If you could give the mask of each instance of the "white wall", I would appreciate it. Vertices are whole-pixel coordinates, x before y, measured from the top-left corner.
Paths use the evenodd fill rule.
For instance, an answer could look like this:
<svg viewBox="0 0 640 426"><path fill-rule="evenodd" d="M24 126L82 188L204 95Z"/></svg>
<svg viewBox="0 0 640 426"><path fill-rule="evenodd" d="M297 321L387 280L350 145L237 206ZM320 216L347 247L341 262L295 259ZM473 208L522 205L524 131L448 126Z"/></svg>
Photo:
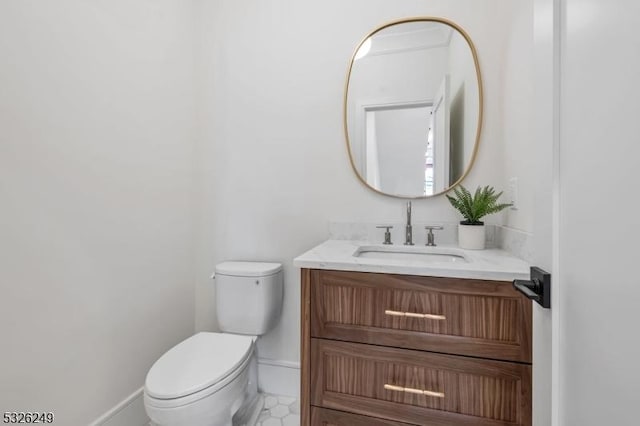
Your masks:
<svg viewBox="0 0 640 426"><path fill-rule="evenodd" d="M545 149L545 144L550 144L549 139L537 140L536 133L538 116L534 99L534 53L533 30L533 0L520 0L513 3L514 19L509 25L510 29L506 53L506 60L504 74L504 107L502 119L504 127L504 152L505 182L501 185L506 191L509 178L516 177L518 180L518 210L508 210L506 225L512 228L530 233L534 231L535 217L534 198L535 188L539 185L541 173L551 160L538 154Z"/></svg>
<svg viewBox="0 0 640 426"><path fill-rule="evenodd" d="M560 372L559 425L599 426L604 424L630 426L638 424L638 403L640 399L640 346L637 314L640 303L640 287L638 283L638 243L640 239L637 192L640 145L638 141L638 100L640 96L640 59L638 55L640 15L640 3L634 0L603 2L591 0L562 0L560 91L559 200L560 222L557 230L559 241L559 285Z"/></svg>
<svg viewBox="0 0 640 426"><path fill-rule="evenodd" d="M513 177L518 178L518 210L507 210L506 226L529 235L531 246L528 261L552 273L552 248L551 237L552 215L551 185L553 156L553 84L551 80L553 71L553 22L548 22L545 13L553 11L536 0L521 0L513 3L513 19L510 25L509 42L507 46L503 93L504 99L503 121L504 131L504 158L505 181L502 188L507 189L508 180ZM534 426L549 426L551 422L552 398L552 312L533 303L533 392Z"/></svg>
<svg viewBox="0 0 640 426"><path fill-rule="evenodd" d="M503 56L507 35L511 0L470 0L453 2L445 0L389 2L384 0L332 1L317 2L286 0L264 2L257 0L240 2L227 0L214 3L203 2L199 15L202 19L203 81L202 104L203 142L199 148L202 210L197 273L197 306L196 329L216 329L212 281L208 278L216 263L227 259L264 259L280 261L285 265L285 305L281 323L259 343L260 357L296 361L299 357L299 269L292 267L292 258L328 238L328 222L385 222L403 219L404 201L372 193L358 181L350 167L342 129L342 104L345 76L353 50L364 35L376 27L393 19L412 16L440 16L454 20L469 32L477 47L487 95L485 99L485 121L477 163L464 184L474 188L477 184L503 186L502 103ZM459 218L443 196L414 202L415 221L454 221ZM488 222L500 221L497 215Z"/></svg>
<svg viewBox="0 0 640 426"><path fill-rule="evenodd" d="M2 300L0 311L0 411L54 411L57 425L86 425L140 387L150 364L167 349L193 332L194 305L192 231L192 175L194 124L192 4L176 0L104 0L87 2L80 0L8 0L0 2L0 292Z"/></svg>

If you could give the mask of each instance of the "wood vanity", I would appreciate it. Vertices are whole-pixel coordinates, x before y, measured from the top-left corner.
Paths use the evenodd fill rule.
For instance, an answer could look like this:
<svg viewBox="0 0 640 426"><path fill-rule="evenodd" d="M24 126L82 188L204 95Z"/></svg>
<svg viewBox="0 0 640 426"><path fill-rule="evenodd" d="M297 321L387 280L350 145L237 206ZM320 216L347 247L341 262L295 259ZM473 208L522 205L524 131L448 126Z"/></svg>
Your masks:
<svg viewBox="0 0 640 426"><path fill-rule="evenodd" d="M481 426L532 425L531 362L532 314L530 301L514 289L509 281L500 281L302 268L301 426L396 426L419 425L450 426Z"/></svg>

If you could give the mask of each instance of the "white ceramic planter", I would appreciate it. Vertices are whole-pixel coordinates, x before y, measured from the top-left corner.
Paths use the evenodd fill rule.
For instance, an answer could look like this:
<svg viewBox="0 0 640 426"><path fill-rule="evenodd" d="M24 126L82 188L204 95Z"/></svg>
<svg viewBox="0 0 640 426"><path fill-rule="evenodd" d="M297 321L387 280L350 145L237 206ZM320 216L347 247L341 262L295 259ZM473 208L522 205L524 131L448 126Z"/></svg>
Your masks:
<svg viewBox="0 0 640 426"><path fill-rule="evenodd" d="M458 244L461 249L481 250L485 248L485 225L468 225L458 224Z"/></svg>

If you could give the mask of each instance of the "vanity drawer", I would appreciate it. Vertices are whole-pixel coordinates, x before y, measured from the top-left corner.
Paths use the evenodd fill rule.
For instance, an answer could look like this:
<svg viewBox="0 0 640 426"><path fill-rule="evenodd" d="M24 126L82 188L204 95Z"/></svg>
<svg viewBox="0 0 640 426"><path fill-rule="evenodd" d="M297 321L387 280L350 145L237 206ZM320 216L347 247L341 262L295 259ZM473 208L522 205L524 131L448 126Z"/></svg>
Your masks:
<svg viewBox="0 0 640 426"><path fill-rule="evenodd" d="M442 426L482 426L531 425L531 366L523 364L430 353L418 351L319 339L311 339L311 388L312 398L310 405L417 425Z"/></svg>
<svg viewBox="0 0 640 426"><path fill-rule="evenodd" d="M406 423L401 423L384 419L363 416L345 412L321 408L316 407L312 407L311 412L311 426L412 426Z"/></svg>
<svg viewBox="0 0 640 426"><path fill-rule="evenodd" d="M337 271L321 270L310 270L310 337L316 337L381 345L531 363L531 302L513 288L511 282Z"/></svg>

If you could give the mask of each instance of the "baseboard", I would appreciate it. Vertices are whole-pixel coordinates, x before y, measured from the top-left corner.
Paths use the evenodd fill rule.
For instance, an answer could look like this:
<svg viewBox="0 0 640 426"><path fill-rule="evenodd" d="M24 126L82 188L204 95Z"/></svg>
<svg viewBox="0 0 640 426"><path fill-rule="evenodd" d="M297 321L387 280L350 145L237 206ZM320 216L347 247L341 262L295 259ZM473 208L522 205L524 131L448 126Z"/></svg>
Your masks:
<svg viewBox="0 0 640 426"><path fill-rule="evenodd" d="M262 358L258 360L259 367L258 370L258 385L261 392L285 396L299 397L300 377L300 364L295 362L278 360L266 359Z"/></svg>
<svg viewBox="0 0 640 426"><path fill-rule="evenodd" d="M143 387L137 390L98 419L89 425L92 426L147 426L149 423L149 419L146 414L144 407L143 394Z"/></svg>

